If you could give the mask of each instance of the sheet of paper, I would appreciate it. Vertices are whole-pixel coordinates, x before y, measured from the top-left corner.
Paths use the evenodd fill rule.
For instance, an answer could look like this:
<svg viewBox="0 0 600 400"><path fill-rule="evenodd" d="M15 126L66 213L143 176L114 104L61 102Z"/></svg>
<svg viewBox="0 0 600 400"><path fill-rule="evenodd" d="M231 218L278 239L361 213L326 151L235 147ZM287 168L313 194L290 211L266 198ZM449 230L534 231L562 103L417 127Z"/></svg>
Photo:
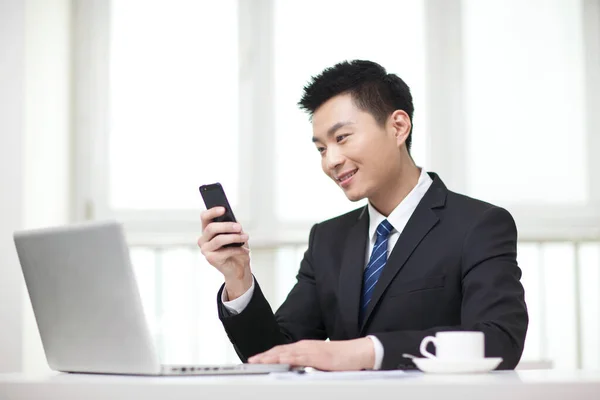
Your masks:
<svg viewBox="0 0 600 400"><path fill-rule="evenodd" d="M294 372L272 373L269 376L275 379L296 380L354 380L377 379L383 379L398 378L406 375L404 371L399 370L383 371L354 371L328 372L312 370L309 370L303 373Z"/></svg>

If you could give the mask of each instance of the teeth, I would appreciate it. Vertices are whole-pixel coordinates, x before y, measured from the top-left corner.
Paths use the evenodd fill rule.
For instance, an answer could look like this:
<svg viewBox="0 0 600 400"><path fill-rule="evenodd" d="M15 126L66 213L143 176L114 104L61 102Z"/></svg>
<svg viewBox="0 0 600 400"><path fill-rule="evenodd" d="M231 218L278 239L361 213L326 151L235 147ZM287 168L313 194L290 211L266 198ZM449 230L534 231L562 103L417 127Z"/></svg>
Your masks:
<svg viewBox="0 0 600 400"><path fill-rule="evenodd" d="M340 181L340 182L345 180L351 177L356 173L354 172L351 173L342 177L337 180Z"/></svg>

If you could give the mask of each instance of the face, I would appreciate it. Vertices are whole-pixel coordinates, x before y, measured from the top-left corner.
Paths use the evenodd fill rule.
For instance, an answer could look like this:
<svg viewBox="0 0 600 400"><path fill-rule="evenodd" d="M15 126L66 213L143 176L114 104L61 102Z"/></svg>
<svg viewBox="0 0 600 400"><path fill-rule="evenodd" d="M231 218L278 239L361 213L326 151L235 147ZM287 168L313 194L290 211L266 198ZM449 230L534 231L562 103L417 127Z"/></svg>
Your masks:
<svg viewBox="0 0 600 400"><path fill-rule="evenodd" d="M379 125L373 116L357 107L349 94L333 97L317 109L313 115L313 141L321 156L322 169L344 192L350 201L356 201L366 198L371 199L379 193L383 192L398 179L398 173L401 163L401 155L400 150L408 133L402 130L410 129L410 121L405 121L409 117L402 111L394 111L384 126ZM408 122L408 128L404 124Z"/></svg>

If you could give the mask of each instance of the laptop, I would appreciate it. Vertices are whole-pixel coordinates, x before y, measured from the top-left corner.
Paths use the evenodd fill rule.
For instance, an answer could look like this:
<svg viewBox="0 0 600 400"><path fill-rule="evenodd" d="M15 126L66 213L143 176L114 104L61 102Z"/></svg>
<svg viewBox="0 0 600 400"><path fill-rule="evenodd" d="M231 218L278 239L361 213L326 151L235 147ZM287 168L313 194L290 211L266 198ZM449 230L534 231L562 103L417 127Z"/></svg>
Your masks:
<svg viewBox="0 0 600 400"><path fill-rule="evenodd" d="M165 365L161 363L146 320L137 284L121 224L114 220L32 230L22 230L14 233L15 244L47 360L51 369L64 372L141 375L210 375L233 374L263 374L288 371L292 367L282 364L183 365Z"/></svg>

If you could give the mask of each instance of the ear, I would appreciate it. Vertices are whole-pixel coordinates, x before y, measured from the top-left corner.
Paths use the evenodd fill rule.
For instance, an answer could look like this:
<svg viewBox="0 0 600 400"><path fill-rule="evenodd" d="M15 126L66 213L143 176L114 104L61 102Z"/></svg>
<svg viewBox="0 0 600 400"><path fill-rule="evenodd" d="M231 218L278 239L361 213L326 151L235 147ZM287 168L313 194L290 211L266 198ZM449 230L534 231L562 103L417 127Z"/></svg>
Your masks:
<svg viewBox="0 0 600 400"><path fill-rule="evenodd" d="M396 143L398 147L402 146L405 142L411 130L412 125L410 118L406 112L402 110L395 110L391 115L389 119L389 126L393 134L396 139Z"/></svg>

